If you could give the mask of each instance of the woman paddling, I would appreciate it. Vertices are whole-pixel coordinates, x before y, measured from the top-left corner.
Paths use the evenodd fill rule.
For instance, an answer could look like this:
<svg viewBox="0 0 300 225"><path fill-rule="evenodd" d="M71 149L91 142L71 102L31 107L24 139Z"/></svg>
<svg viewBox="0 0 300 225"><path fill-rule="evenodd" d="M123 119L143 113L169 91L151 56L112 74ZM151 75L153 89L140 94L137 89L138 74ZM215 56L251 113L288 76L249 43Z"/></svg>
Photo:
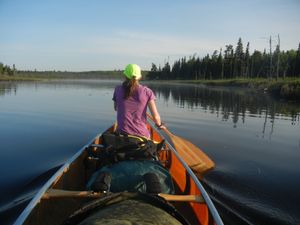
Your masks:
<svg viewBox="0 0 300 225"><path fill-rule="evenodd" d="M128 64L125 69L124 73L126 80L120 85L116 86L113 96L114 108L117 112L117 124L118 122L117 132L127 134L140 136L150 138L150 134L147 128L147 107L149 107L151 113L155 123L157 127L161 129L165 128L162 124L161 119L156 107L155 100L155 96L152 90L145 86L139 84L139 80L140 80L142 76L140 67L135 64Z"/></svg>

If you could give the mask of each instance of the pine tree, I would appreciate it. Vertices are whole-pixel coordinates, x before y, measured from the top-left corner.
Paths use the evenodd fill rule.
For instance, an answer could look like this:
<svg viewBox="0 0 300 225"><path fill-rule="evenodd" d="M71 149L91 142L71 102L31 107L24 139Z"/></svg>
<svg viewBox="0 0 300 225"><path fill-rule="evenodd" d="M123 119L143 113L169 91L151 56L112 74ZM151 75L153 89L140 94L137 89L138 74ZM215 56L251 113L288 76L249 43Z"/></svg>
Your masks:
<svg viewBox="0 0 300 225"><path fill-rule="evenodd" d="M3 63L0 63L0 75L3 75L4 73L4 67Z"/></svg>
<svg viewBox="0 0 300 225"><path fill-rule="evenodd" d="M180 68L181 70L180 60L176 61L175 61L173 65L171 74L172 74L173 79L178 79L180 76L180 71L181 73Z"/></svg>
<svg viewBox="0 0 300 225"><path fill-rule="evenodd" d="M169 62L165 63L165 65L162 69L161 75L161 79L165 80L170 79L171 69Z"/></svg>
<svg viewBox="0 0 300 225"><path fill-rule="evenodd" d="M220 76L221 79L224 79L224 62L222 54L222 48L221 48L219 53L218 60L218 64Z"/></svg>
<svg viewBox="0 0 300 225"><path fill-rule="evenodd" d="M256 50L255 50L253 54L251 56L251 60L252 64L251 69L251 75L252 77L256 77L256 78L261 76L261 73L263 69L263 57L261 52Z"/></svg>
<svg viewBox="0 0 300 225"><path fill-rule="evenodd" d="M276 79L280 78L279 77L279 70L280 60L280 56L281 52L280 54L280 49L279 45L277 45L275 51L273 55L274 61L274 65L276 62Z"/></svg>
<svg viewBox="0 0 300 225"><path fill-rule="evenodd" d="M245 77L249 77L250 65L250 58L249 47L250 45L248 41L247 45L244 59L245 68L244 71L244 75Z"/></svg>
<svg viewBox="0 0 300 225"><path fill-rule="evenodd" d="M233 47L232 45L226 45L226 48L224 52L224 76L225 78L229 78L233 77L233 64L234 60Z"/></svg>
<svg viewBox="0 0 300 225"><path fill-rule="evenodd" d="M234 77L239 77L241 74L243 66L243 56L244 58L243 47L242 40L243 39L239 38L236 49L235 48L234 61Z"/></svg>
<svg viewBox="0 0 300 225"><path fill-rule="evenodd" d="M219 51L215 50L212 55L211 58L211 66L210 70L211 78L216 79L217 79L218 75L219 77L218 64L218 52Z"/></svg>
<svg viewBox="0 0 300 225"><path fill-rule="evenodd" d="M159 77L158 72L157 66L153 63L152 64L151 69L147 76L148 79L153 79L151 80L156 79Z"/></svg>
<svg viewBox="0 0 300 225"><path fill-rule="evenodd" d="M299 43L297 51L296 59L295 68L295 76L300 78L300 43Z"/></svg>
<svg viewBox="0 0 300 225"><path fill-rule="evenodd" d="M198 80L200 78L201 74L201 62L199 57L198 56L195 62L195 71L196 75L195 73L195 79Z"/></svg>

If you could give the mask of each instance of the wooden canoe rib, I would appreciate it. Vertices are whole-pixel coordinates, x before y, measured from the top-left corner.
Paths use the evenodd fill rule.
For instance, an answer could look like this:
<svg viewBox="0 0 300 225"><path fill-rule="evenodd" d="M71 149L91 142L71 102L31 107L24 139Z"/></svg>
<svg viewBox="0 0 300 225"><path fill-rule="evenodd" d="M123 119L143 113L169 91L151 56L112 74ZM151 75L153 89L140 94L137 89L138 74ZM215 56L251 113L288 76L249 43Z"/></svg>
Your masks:
<svg viewBox="0 0 300 225"><path fill-rule="evenodd" d="M24 225L43 224L50 225L61 224L70 215L75 211L79 209L85 204L97 199L102 199L106 195L102 193L86 190L86 184L89 177L91 177L91 172L85 163L88 156L88 150L98 150L103 148L101 135L98 135L78 152L59 169L38 192L16 220L14 225ZM150 119L147 124L151 134L151 139L157 142L166 139L165 149L159 153L158 161L168 170L176 187L176 194L171 194L161 193L157 195L164 199L176 208L178 207L178 211L184 216L187 209L189 216L193 215L189 224L211 225L210 224L222 225L223 223L213 203L199 180L190 167L180 155L180 150L174 148L167 140L161 132L157 130L152 121ZM208 165L205 170L213 168L213 164ZM108 131L112 131L116 128L112 126ZM209 162L206 157L203 161ZM187 144L184 148L188 148Z"/></svg>

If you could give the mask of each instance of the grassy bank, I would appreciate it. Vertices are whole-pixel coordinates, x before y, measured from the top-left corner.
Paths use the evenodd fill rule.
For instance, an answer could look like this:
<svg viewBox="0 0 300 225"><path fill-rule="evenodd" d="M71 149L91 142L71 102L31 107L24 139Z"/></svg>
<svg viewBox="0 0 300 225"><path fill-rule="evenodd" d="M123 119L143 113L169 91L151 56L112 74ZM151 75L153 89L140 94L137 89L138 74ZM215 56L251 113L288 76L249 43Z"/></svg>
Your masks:
<svg viewBox="0 0 300 225"><path fill-rule="evenodd" d="M270 80L271 79L239 79L217 80L198 80L182 81L180 82L199 84L204 84L210 86L223 86L242 87L255 89L258 91L262 91L267 92L278 97L283 98L290 100L300 100L300 78L287 78L285 79L277 79L279 80L274 79Z"/></svg>
<svg viewBox="0 0 300 225"><path fill-rule="evenodd" d="M18 71L13 75L7 76L9 75L1 75L0 73L0 81L32 81L43 80L64 79L118 79L123 76L122 75L122 71L116 70L112 71L90 71L80 72L58 71Z"/></svg>
<svg viewBox="0 0 300 225"><path fill-rule="evenodd" d="M9 76L4 75L0 76L0 81L42 81L47 80L50 78L45 79L47 78L34 77L30 77L16 76Z"/></svg>

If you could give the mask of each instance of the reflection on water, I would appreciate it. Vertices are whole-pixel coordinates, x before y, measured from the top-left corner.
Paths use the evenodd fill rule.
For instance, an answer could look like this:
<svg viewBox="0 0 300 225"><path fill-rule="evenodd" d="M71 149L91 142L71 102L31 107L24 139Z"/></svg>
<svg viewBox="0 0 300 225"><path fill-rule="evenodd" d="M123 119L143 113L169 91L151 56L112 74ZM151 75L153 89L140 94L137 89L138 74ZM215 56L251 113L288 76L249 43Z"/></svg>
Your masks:
<svg viewBox="0 0 300 225"><path fill-rule="evenodd" d="M162 102L159 106L169 123L169 127L179 135L187 138L205 150L216 163L216 168L206 176L204 181L226 223L224 224L300 224L299 206L300 198L300 169L299 165L300 157L300 104L287 102L274 99L267 94L255 92L238 88L207 88L199 85L159 84L150 82L149 86L154 89L158 98ZM287 198L287 193L292 194L293 198Z"/></svg>
<svg viewBox="0 0 300 225"><path fill-rule="evenodd" d="M155 90L157 95L165 101L172 99L179 108L187 108L193 110L201 109L212 114L224 121L232 120L234 129L239 120L243 123L245 123L248 117L259 117L263 119L262 128L262 134L265 135L267 124L271 124L270 137L274 131L276 120L290 120L292 125L299 124L300 114L300 103L290 103L274 99L266 93L259 93L239 88L209 88L198 85L182 85L176 84L172 85L168 84L149 84L148 86Z"/></svg>
<svg viewBox="0 0 300 225"><path fill-rule="evenodd" d="M268 94L251 92L252 91L235 88L208 88L198 85L177 85L149 84L149 86L156 91L158 95L162 97L167 101L171 98L180 107L192 109L202 108L203 109L219 115L221 114L222 119L226 121L231 119L234 124L240 119L245 123L245 115L260 116L266 118L270 118L273 123L276 117L289 116L285 119L290 119L293 125L299 120L300 110L300 105L274 100Z"/></svg>
<svg viewBox="0 0 300 225"><path fill-rule="evenodd" d="M8 95L15 94L16 96L17 90L17 85L16 83L6 82L0 82L0 98L2 94L3 95Z"/></svg>
<svg viewBox="0 0 300 225"><path fill-rule="evenodd" d="M226 224L300 224L299 208L300 196L300 150L300 104L272 99L269 95L236 88L208 88L198 85L168 84L148 82L147 85L155 91L160 114L172 132L189 140L204 150L215 162L216 168L205 176L204 182L224 219ZM60 165L97 134L112 124L116 116L113 110L112 95L114 87L119 81L67 80L69 81L30 82L14 83L0 82L0 185L1 189L0 200L0 224L10 224L28 200ZM293 195L292 199L286 196Z"/></svg>
<svg viewBox="0 0 300 225"><path fill-rule="evenodd" d="M272 124L278 118L291 120L292 125L299 123L300 113L300 104L276 100L272 98L266 93L259 93L249 90L238 88L209 88L199 85L160 84L146 83L148 86L156 92L157 97L161 98L165 101L172 99L177 106L181 108L195 109L200 108L220 117L225 121L232 119L233 124L236 124L240 119L244 124L246 115L251 116L258 116L263 117L266 122L268 118ZM43 83L35 83L35 89L48 87L54 88L80 88L99 89L99 82L91 80L62 80ZM0 95L6 95L17 94L17 84L13 82L0 82ZM101 88L112 88L121 81L113 81L105 80L101 82ZM28 84L32 87L32 82Z"/></svg>
<svg viewBox="0 0 300 225"><path fill-rule="evenodd" d="M117 80L62 80L51 80L53 81L37 82L0 82L0 95L6 95L17 94L17 89L21 87L25 87L32 89L33 87L36 91L39 89L49 88L53 90L54 89L58 88L71 89L99 89L99 88L103 89L107 89L107 88L111 89L117 84L121 82Z"/></svg>

